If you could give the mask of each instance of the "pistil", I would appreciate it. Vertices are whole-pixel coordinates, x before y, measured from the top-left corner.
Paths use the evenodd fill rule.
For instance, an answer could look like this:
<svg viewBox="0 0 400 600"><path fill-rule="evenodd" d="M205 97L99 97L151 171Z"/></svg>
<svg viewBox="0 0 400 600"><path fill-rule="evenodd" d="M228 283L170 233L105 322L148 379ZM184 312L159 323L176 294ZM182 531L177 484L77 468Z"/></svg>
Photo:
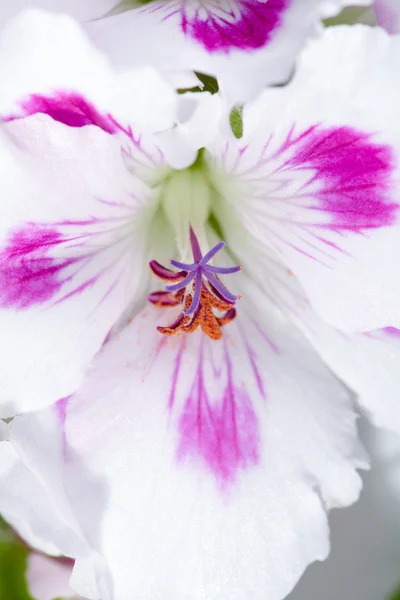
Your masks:
<svg viewBox="0 0 400 600"><path fill-rule="evenodd" d="M154 260L150 262L150 267L154 275L161 280L168 282L163 291L152 292L149 296L149 301L160 307L167 307L183 305L182 311L176 320L170 325L166 327L158 326L158 332L168 335L174 335L180 331L191 333L200 327L202 331L212 339L217 340L222 337L221 327L232 321L236 315L235 303L239 297L231 293L219 279L219 275L226 275L240 271L241 266L225 267L218 267L208 264L211 260L226 244L221 241L203 256L198 240L192 228L190 228L190 241L194 262L189 264L174 260L169 262L180 271L173 271ZM224 314L217 316L214 311Z"/></svg>

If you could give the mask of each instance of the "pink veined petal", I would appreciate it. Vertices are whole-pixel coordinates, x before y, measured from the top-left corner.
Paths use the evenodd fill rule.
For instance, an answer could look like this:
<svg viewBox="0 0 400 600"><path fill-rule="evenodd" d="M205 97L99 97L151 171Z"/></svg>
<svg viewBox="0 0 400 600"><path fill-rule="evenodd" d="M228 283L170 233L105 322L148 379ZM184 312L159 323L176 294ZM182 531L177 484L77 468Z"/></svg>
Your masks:
<svg viewBox="0 0 400 600"><path fill-rule="evenodd" d="M391 34L397 34L400 30L400 4L399 0L375 0L374 4L374 8L376 15L379 24L384 28Z"/></svg>
<svg viewBox="0 0 400 600"><path fill-rule="evenodd" d="M85 368L140 286L142 270L146 268L143 256L146 231L146 207L151 200L150 190L125 167L118 140L98 127L67 127L42 114L2 125L0 150L1 154L1 182L8 201L3 207L0 230L0 318L2 333L0 355L3 366L3 388L1 414L8 416L20 411L42 406L68 395L78 387Z"/></svg>
<svg viewBox="0 0 400 600"><path fill-rule="evenodd" d="M225 214L232 209L253 236L274 251L298 277L313 305L323 318L340 328L351 331L379 328L391 324L399 326L400 279L393 267L393 256L397 255L399 240L399 169L400 135L397 93L392 84L394 74L400 66L399 41L381 30L358 26L354 28L339 27L327 30L321 40L312 43L302 56L294 81L285 88L268 90L243 111L244 135L240 140L222 140L210 149L218 171L225 172L219 195L226 201ZM351 57L344 68L338 66L337 50ZM385 97L386 111L380 104Z"/></svg>
<svg viewBox="0 0 400 600"><path fill-rule="evenodd" d="M0 37L0 77L4 84L0 102L0 121L8 121L39 113L47 114L57 121L72 127L94 125L111 134L119 135L124 146L140 146L141 139L136 132L158 133L159 158L178 168L184 168L194 161L199 148L214 137L221 117L222 105L220 98L202 94L186 100L175 92L175 83L169 83L170 76L162 76L147 64L135 70L119 73L113 72L106 57L94 47L78 24L65 15L56 15L37 10L25 11L5 28ZM30 58L28 66L25 58L28 54ZM203 126L206 114L207 126ZM47 52L49 47L53 49L52 53ZM189 104L191 111L185 110Z"/></svg>
<svg viewBox="0 0 400 600"><path fill-rule="evenodd" d="M3 193L8 199L1 212L0 241L0 320L3 340L0 351L4 374L0 415L5 416L44 406L70 394L78 387L84 370L145 280L141 276L145 267L144 249L153 200L151 189L143 182L164 164L164 156L151 133L154 128L165 126L171 114L171 97L155 73L143 70L137 75L114 75L100 53L91 47L76 24L67 17L28 11L10 25L0 40L0 74L6 90L0 101L2 116L0 148ZM158 108L153 104L143 109L147 91L155 93L159 107L148 129L144 112ZM143 85L143 94L134 94L128 113L121 89L129 96L137 85ZM23 51L13 52L16 39L27 45L31 61L27 67ZM133 128L124 119L131 109L134 114L133 121L147 126ZM47 53L54 40L54 53ZM165 102L165 113L159 106Z"/></svg>
<svg viewBox="0 0 400 600"><path fill-rule="evenodd" d="M347 3L340 0L329 2L323 0L269 0L265 3L254 0L207 0L203 2L199 0L158 0L144 6L89 23L88 28L97 44L109 54L115 62L124 66L146 62L158 66L162 69L191 69L216 76L221 88L232 102L245 101L268 83L286 80L290 74L295 56L309 36L314 35L319 29L321 18L335 14ZM134 49L139 42L141 49L139 53ZM158 52L161 43L164 52Z"/></svg>
<svg viewBox="0 0 400 600"><path fill-rule="evenodd" d="M82 389L57 408L15 418L12 428L12 444L38 476L64 514L68 515L85 530L93 552L101 552L106 566L103 595L125 600L133 598L186 598L189 588L194 599L199 600L206 592L209 600L254 598L280 600L289 592L309 562L326 556L328 549L326 506L352 503L359 493L360 481L354 467L365 466L365 457L356 437L355 418L348 395L290 323L279 315L248 280L243 285L252 300L251 305L241 300L241 311L221 342L212 342L197 332L185 338L162 338L155 325L173 320L176 309L147 308L97 356ZM86 571L84 558L78 556L71 585L82 595L93 573Z"/></svg>

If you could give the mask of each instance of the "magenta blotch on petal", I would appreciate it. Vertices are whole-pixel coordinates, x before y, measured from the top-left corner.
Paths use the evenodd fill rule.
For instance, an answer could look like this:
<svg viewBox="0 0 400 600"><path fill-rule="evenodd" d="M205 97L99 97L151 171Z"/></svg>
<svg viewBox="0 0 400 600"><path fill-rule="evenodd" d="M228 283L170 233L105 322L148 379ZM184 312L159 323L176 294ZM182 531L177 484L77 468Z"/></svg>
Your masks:
<svg viewBox="0 0 400 600"><path fill-rule="evenodd" d="M71 397L72 396L69 396L62 398L55 403L54 408L58 418L61 426L64 426L67 414L67 409L68 403Z"/></svg>
<svg viewBox="0 0 400 600"><path fill-rule="evenodd" d="M321 185L316 197L320 204L309 208L325 211L331 215L332 221L329 227L334 230L348 230L358 233L364 230L392 225L399 206L390 200L391 177L394 166L394 158L390 147L373 142L371 135L346 127L325 128L318 126L313 126L294 140L287 140L285 150L292 144L296 146L294 156L284 164L289 167L313 169L314 175L309 184L317 183Z"/></svg>
<svg viewBox="0 0 400 600"><path fill-rule="evenodd" d="M182 16L182 29L184 33L191 36L204 46L208 51L228 51L233 48L244 50L252 50L260 48L267 44L275 30L281 22L281 16L288 4L288 0L270 0L264 3L257 0L244 0L235 2L227 2L225 6L208 9L207 19L203 19L197 15L192 19Z"/></svg>
<svg viewBox="0 0 400 600"><path fill-rule="evenodd" d="M73 259L67 259L57 260L48 256L49 251L62 242L62 237L56 230L49 228L43 228L34 224L30 224L12 233L5 248L0 252L0 307L7 308L25 309L35 305L40 305L51 299L59 290L63 283L59 276L62 270L72 263Z"/></svg>
<svg viewBox="0 0 400 600"><path fill-rule="evenodd" d="M235 482L240 470L246 470L259 464L261 450L258 419L254 411L250 397L245 387L236 385L232 365L227 346L223 347L223 363L217 368L214 363L213 356L208 340L202 342L191 388L185 400L178 422L179 439L177 451L177 458L180 463L188 459L200 459L201 463L213 474L219 486L223 489ZM185 340L182 340L176 359L168 405L170 411L179 410L176 404L179 379L184 368L183 362L186 350ZM218 385L207 385L208 380L205 372L211 365L212 371L212 379L218 380ZM212 397L217 389L217 397ZM219 385L225 379L225 385Z"/></svg>
<svg viewBox="0 0 400 600"><path fill-rule="evenodd" d="M389 326L382 329L383 332L394 338L400 338L400 329L393 327Z"/></svg>
<svg viewBox="0 0 400 600"><path fill-rule="evenodd" d="M162 21L180 14L180 27L184 35L195 40L210 52L228 52L233 49L238 49L246 51L256 50L265 46L281 23L285 10L290 6L290 0L270 0L266 1L252 0L215 0L187 2L183 0L172 2L159 2L155 9L152 4L142 10L158 11L163 15Z"/></svg>
<svg viewBox="0 0 400 600"><path fill-rule="evenodd" d="M19 118L33 115L39 113L48 115L54 120L65 125L78 128L90 125L97 126L107 133L113 134L120 130L118 126L110 115L102 114L87 100L81 95L74 92L56 92L53 96L33 95L19 103L23 114L7 117L5 121L10 121Z"/></svg>

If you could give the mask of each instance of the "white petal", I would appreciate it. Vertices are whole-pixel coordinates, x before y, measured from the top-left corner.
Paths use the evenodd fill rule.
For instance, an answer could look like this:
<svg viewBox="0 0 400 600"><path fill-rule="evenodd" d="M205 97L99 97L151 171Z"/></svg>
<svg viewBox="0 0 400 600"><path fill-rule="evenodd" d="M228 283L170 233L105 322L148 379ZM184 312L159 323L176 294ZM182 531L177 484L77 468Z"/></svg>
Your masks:
<svg viewBox="0 0 400 600"><path fill-rule="evenodd" d="M400 30L400 0L375 0L374 4L374 8L379 24L387 30L391 34L397 34Z"/></svg>
<svg viewBox="0 0 400 600"><path fill-rule="evenodd" d="M36 600L53 600L56 598L73 598L75 595L69 585L69 580L72 570L72 564L52 559L40 554L35 553L31 553L28 558L28 564L26 574L29 592L32 597Z"/></svg>
<svg viewBox="0 0 400 600"><path fill-rule="evenodd" d="M345 334L326 324L315 315L310 312L304 315L305 329L309 336L310 340L327 364L358 396L358 402L375 425L388 428L400 434L400 404L398 392L400 384L399 366L400 362L400 330L389 328L368 333L352 334Z"/></svg>
<svg viewBox="0 0 400 600"><path fill-rule="evenodd" d="M25 9L31 8L32 6L46 10L57 12L66 13L77 19L82 21L100 17L108 13L117 4L117 0L3 0L0 7L0 27L11 17L15 16L19 12Z"/></svg>
<svg viewBox="0 0 400 600"><path fill-rule="evenodd" d="M40 437L40 444L27 455L18 453L18 445L13 446L10 442L0 442L0 476L2 483L0 490L0 511L2 516L32 548L52 556L68 556L80 559L80 564L84 565L86 578L84 596L91 599L111 600L106 594L104 581L107 577L107 568L101 555L93 550L91 521L87 517L82 525L74 514L72 498L75 500L73 490L77 488L79 494L85 495L89 483L91 492L96 494L99 485L83 471L78 459L72 460L71 453L69 466L65 464L65 438L59 426L63 419L65 402L60 402L56 407L46 412L40 413L40 429L36 431L31 430L26 437L26 442ZM43 461L39 455L43 450L47 455L47 461ZM30 424L37 426L34 418ZM51 486L45 485L51 480ZM90 514L95 517L93 510Z"/></svg>
<svg viewBox="0 0 400 600"><path fill-rule="evenodd" d="M48 554L56 556L63 552L76 555L82 553L85 549L84 545L77 534L63 518L59 511L52 501L51 495L43 486L29 466L24 464L13 446L8 442L0 442L0 475L3 486L0 491L0 508L2 516L30 546Z"/></svg>
<svg viewBox="0 0 400 600"><path fill-rule="evenodd" d="M0 442L7 440L9 435L9 428L8 424L1 420L0 421Z"/></svg>
<svg viewBox="0 0 400 600"><path fill-rule="evenodd" d="M244 138L234 141L222 140L218 148L212 150L220 170L225 172L225 189L221 185L221 192L252 235L273 249L297 276L318 312L334 325L349 331L379 328L392 324L400 327L400 275L393 262L399 251L400 193L399 185L400 125L400 108L395 80L400 67L400 37L389 37L384 31L360 26L336 27L327 31L321 40L311 43L301 58L297 75L291 84L283 88L268 90L244 110Z"/></svg>
<svg viewBox="0 0 400 600"><path fill-rule="evenodd" d="M213 343L196 333L186 338L161 338L154 327L173 318L169 310L147 309L97 357L81 391L66 402L64 428L51 408L35 416L16 417L13 424L13 442L24 460L28 460L48 489L59 495L63 484L75 519L86 528L94 550L101 551L111 575L112 597L121 600L160 598L186 598L188 589L193 600L284 598L310 561L325 558L329 548L325 506L353 503L359 494L360 480L353 468L365 465L365 458L356 436L355 415L346 392L287 321L275 311L268 315L264 299L248 281L245 286L256 303L247 308L244 300L237 323L227 325L224 340ZM87 573L78 558L73 588L86 595ZM57 439L57 430L65 440L48 449Z"/></svg>
<svg viewBox="0 0 400 600"><path fill-rule="evenodd" d="M286 600L309 600L313 598L322 598L326 600L335 600L339 598L357 600L366 600L389 599L399 584L400 540L400 525L398 517L399 505L400 460L400 438L393 434L389 436L387 432L375 430L370 432L374 439L368 441L367 447L370 451L372 466L371 471L363 476L364 484L360 499L355 506L339 511L334 511L330 517L332 550L327 562L313 564ZM389 443L396 445L396 454L383 457L381 447ZM397 480L397 491L392 488L392 480Z"/></svg>
<svg viewBox="0 0 400 600"><path fill-rule="evenodd" d="M153 209L153 192L140 178L148 179L159 168L164 168L164 156L149 132L172 123L172 112L178 108L178 97L154 71L145 68L136 74L114 75L102 55L92 48L76 24L69 18L31 10L13 22L0 40L0 77L4 85L0 105L4 120L0 130L1 176L2 193L7 199L0 212L0 325L2 333L0 351L3 373L0 416L9 416L21 411L42 407L72 393L80 384L83 371L113 326L147 281L145 248L148 222Z"/></svg>
<svg viewBox="0 0 400 600"><path fill-rule="evenodd" d="M126 168L118 140L96 127L72 128L55 122L47 116L34 116L4 125L0 135L0 165L2 193L6 199L0 212L0 310L2 382L1 416L9 416L17 412L43 406L71 393L79 386L84 369L103 342L110 329L146 280L144 245L146 240L146 208L152 204L151 191Z"/></svg>
<svg viewBox="0 0 400 600"><path fill-rule="evenodd" d="M98 45L106 51L116 63L124 66L143 63L156 65L162 69L191 69L216 76L223 92L234 102L245 101L268 83L285 80L289 76L296 53L300 50L307 37L315 34L319 27L321 18L335 14L348 2L340 0L327 1L323 0L270 0L266 3L255 0L225 0L221 2L192 0L188 2L174 0L152 2L140 8L89 23L89 29Z"/></svg>
<svg viewBox="0 0 400 600"><path fill-rule="evenodd" d="M56 15L38 10L31 10L14 19L3 31L0 40L0 78L2 82L2 92L0 100L0 113L4 116L14 114L21 116L37 111L38 97L55 98L62 92L74 93L84 97L86 101L95 105L97 111L110 121L110 116L121 124L141 127L149 131L163 130L174 123L178 99L172 87L149 66L135 71L116 73L111 69L108 59L92 45L83 30L70 18L64 15Z"/></svg>
<svg viewBox="0 0 400 600"><path fill-rule="evenodd" d="M175 169L182 169L191 165L196 159L199 149L213 142L221 126L221 122L226 113L224 103L218 94L211 95L207 92L201 93L188 93L181 96L179 115L180 119L176 128L165 132L158 137L160 145L163 151L165 158L169 165Z"/></svg>
<svg viewBox="0 0 400 600"><path fill-rule="evenodd" d="M218 98L208 102L193 93L193 101L198 107L192 119L195 124L189 127L189 123L180 123L182 97L177 94L170 79L186 84L194 79L186 73L177 73L163 77L150 66L143 66L139 69L115 73L110 66L108 59L92 45L86 35L72 19L63 15L56 15L37 10L30 10L13 20L4 30L0 39L0 78L3 83L0 105L0 116L6 121L39 113L47 114L57 121L73 127L96 125L111 134L119 135L127 146L140 146L142 132L161 134L160 144L165 156L157 149L161 158L181 167L191 164L195 158L198 150L214 136L221 109ZM214 109L210 119L211 105ZM203 127L199 127L200 119Z"/></svg>
<svg viewBox="0 0 400 600"><path fill-rule="evenodd" d="M393 430L400 434L400 404L398 391L400 387L400 331L391 327L370 332L349 334L342 332L323 321L312 309L304 291L291 271L286 268L277 258L262 245L251 239L247 233L239 235L240 227L237 223L234 227L230 227L227 231L236 232L227 238L227 242L236 249L237 256L245 270L260 283L270 300L300 328L332 371L357 395L357 400L360 406L375 425Z"/></svg>

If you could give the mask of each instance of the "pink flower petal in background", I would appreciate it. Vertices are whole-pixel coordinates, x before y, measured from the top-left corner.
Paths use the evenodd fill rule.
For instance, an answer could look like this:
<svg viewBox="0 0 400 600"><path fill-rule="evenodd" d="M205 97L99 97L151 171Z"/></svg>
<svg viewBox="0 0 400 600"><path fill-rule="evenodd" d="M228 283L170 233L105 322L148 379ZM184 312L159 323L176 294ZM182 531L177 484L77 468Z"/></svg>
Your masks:
<svg viewBox="0 0 400 600"><path fill-rule="evenodd" d="M380 25L384 28L391 34L397 34L400 30L400 0L375 0L374 7L377 18Z"/></svg>
<svg viewBox="0 0 400 600"><path fill-rule="evenodd" d="M34 600L53 600L56 598L70 599L77 597L69 585L69 580L72 571L73 561L68 561L68 559L60 559L50 558L38 553L31 553L28 558L28 564L26 573L26 577L29 591Z"/></svg>

